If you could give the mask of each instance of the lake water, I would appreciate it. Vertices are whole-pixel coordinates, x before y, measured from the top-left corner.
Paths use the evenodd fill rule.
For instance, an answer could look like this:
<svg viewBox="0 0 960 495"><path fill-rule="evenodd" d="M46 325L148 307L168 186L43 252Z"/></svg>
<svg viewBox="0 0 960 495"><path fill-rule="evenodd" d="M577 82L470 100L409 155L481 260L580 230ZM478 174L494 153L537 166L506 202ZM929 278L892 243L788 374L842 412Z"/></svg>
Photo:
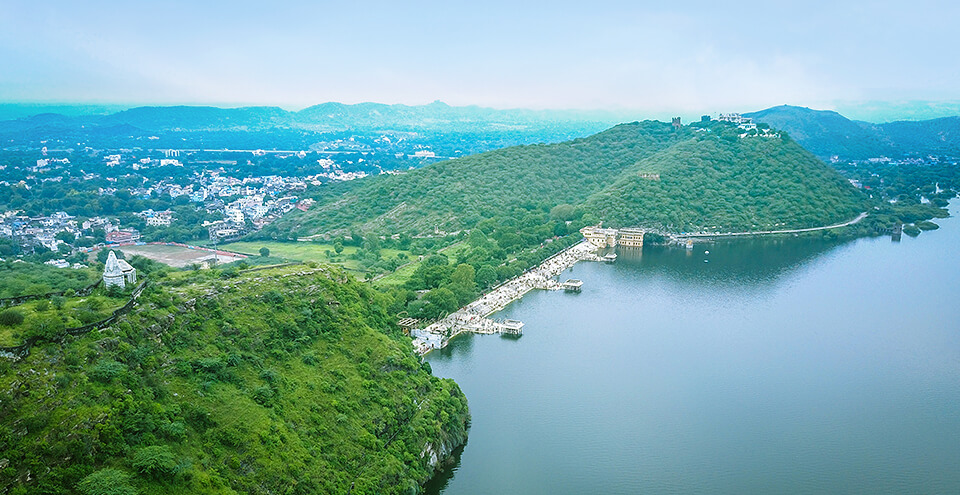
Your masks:
<svg viewBox="0 0 960 495"><path fill-rule="evenodd" d="M468 441L454 466L432 481L427 493L460 494L819 493L960 493L960 220L951 218L937 221L943 228L895 243L888 237L837 243L799 239L743 240L699 246L689 255L685 250L647 248L641 256L622 256L614 265L581 263L560 277L583 279L583 293L533 292L495 316L525 321L522 339L467 335L427 357L436 375L456 379L469 399L473 418ZM956 200L950 213L960 214Z"/></svg>

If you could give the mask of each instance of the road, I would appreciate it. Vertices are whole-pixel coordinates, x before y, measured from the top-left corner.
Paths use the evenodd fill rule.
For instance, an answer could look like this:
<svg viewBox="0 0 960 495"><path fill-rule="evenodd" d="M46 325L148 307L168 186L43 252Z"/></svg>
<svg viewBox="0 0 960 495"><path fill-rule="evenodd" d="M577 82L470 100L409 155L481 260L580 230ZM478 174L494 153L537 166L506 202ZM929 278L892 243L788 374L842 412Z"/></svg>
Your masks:
<svg viewBox="0 0 960 495"><path fill-rule="evenodd" d="M827 226L798 229L767 231L737 232L733 233L695 234L682 234L674 236L677 239L700 238L728 237L779 234L784 234L809 232L844 227L855 224L863 220L868 214L868 212L863 212L854 219L844 222Z"/></svg>

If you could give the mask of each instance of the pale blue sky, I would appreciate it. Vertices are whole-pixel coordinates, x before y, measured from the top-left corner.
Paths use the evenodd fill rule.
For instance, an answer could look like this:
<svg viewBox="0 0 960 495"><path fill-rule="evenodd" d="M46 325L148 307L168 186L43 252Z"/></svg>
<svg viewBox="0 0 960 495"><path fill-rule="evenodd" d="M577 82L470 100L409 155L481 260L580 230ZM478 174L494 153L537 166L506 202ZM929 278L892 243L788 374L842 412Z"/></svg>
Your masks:
<svg viewBox="0 0 960 495"><path fill-rule="evenodd" d="M475 104L494 107L635 109L653 115L759 109L783 103L856 112L866 102L889 102L895 107L911 101L960 102L960 59L956 32L960 3L944 1L878 2L815 1L681 2L606 1L580 2L463 1L409 2L123 1L5 1L0 11L0 102L266 104L295 109L325 101L421 104L439 100L455 105Z"/></svg>

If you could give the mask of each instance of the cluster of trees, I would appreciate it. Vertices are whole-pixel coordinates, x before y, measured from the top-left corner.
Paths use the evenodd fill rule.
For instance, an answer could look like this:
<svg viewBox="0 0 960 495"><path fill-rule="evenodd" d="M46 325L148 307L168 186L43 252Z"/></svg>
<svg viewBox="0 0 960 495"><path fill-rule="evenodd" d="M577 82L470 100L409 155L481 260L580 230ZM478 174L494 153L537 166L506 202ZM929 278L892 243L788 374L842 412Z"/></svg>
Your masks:
<svg viewBox="0 0 960 495"><path fill-rule="evenodd" d="M290 271L262 271L232 279L243 290L222 291L219 270L202 271L152 284L140 299L138 310L107 330L36 347L23 362L0 361L0 440L6 461L0 472L0 489L5 493L221 493L225 492L370 493L410 493L434 472L424 449L439 451L464 442L468 417L466 400L455 383L430 376L386 311L387 298L333 268L310 276L282 277Z"/></svg>
<svg viewBox="0 0 960 495"><path fill-rule="evenodd" d="M520 209L512 215L497 216L480 222L470 233L461 235L462 242L451 256L437 254L427 255L401 287L392 287L385 289L389 297L394 301L390 308L396 315L405 312L412 317L430 319L441 317L474 300L480 293L503 281L510 279L539 264L546 258L575 243L580 237L577 230L584 225L583 216L571 208L569 214L577 218L568 225L566 220L557 218L543 209L535 208L531 211ZM568 213L566 208L555 208L553 213ZM574 234L567 234L568 229Z"/></svg>

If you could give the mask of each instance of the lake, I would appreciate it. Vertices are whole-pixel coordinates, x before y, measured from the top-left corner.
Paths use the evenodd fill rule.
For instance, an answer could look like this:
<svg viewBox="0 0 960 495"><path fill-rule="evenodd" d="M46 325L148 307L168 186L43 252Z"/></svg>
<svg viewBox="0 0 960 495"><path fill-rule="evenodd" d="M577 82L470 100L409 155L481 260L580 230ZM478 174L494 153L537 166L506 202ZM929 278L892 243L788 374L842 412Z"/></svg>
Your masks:
<svg viewBox="0 0 960 495"><path fill-rule="evenodd" d="M520 319L526 324L522 338L465 335L427 357L436 375L456 379L468 398L473 416L468 441L452 467L430 482L427 493L459 494L808 493L960 493L960 220L936 220L943 228L895 243L888 237L841 242L794 238L730 241L699 245L692 251L647 246L641 255L622 254L615 264L580 263L559 277L583 279L582 294L534 291L493 317ZM960 213L956 200L950 213Z"/></svg>

